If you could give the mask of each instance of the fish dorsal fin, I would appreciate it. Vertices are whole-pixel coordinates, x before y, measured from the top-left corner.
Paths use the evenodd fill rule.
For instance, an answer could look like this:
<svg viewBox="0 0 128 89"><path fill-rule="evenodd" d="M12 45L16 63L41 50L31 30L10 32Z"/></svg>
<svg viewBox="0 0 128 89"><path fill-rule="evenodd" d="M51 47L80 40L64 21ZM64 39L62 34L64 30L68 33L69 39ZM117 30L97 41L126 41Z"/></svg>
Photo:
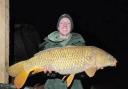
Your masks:
<svg viewBox="0 0 128 89"><path fill-rule="evenodd" d="M34 54L34 56L41 54L42 52L49 51L52 49L60 48L64 48L62 47L53 47L55 48L50 48L40 51L39 52ZM66 45L68 46L64 46L67 47L77 47L73 45Z"/></svg>
<svg viewBox="0 0 128 89"><path fill-rule="evenodd" d="M73 45L66 45L68 46L64 46L67 47L77 47Z"/></svg>
<svg viewBox="0 0 128 89"><path fill-rule="evenodd" d="M26 81L28 77L30 72L28 72L24 70L25 71L23 71L16 76L14 82L14 84L16 87L18 89L22 88Z"/></svg>
<svg viewBox="0 0 128 89"><path fill-rule="evenodd" d="M34 56L38 55L44 52L50 51L51 49L62 48L60 47L53 47L55 48L50 48L40 51L39 52L34 54Z"/></svg>
<svg viewBox="0 0 128 89"><path fill-rule="evenodd" d="M70 76L66 79L67 87L69 87L70 86L74 78L74 75L73 74L69 75Z"/></svg>
<svg viewBox="0 0 128 89"><path fill-rule="evenodd" d="M34 54L34 56L36 56L42 53L43 52L45 51L43 50L44 51L39 51L39 52Z"/></svg>
<svg viewBox="0 0 128 89"><path fill-rule="evenodd" d="M90 77L93 77L95 74L97 70L97 68L95 67L91 67L85 70L86 74Z"/></svg>

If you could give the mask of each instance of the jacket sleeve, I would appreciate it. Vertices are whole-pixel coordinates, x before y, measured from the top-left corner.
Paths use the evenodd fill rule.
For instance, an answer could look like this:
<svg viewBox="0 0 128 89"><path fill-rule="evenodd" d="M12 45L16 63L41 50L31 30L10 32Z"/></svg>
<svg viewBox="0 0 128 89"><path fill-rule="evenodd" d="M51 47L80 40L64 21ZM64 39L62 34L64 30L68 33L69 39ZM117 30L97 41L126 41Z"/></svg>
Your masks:
<svg viewBox="0 0 128 89"><path fill-rule="evenodd" d="M40 44L39 44L38 48L39 46L39 50L42 50L47 49L46 46L49 42L48 43L48 38L46 37L45 36L44 40L45 41Z"/></svg>
<svg viewBox="0 0 128 89"><path fill-rule="evenodd" d="M46 49L55 47L55 43L49 40L48 37L46 37L44 38L44 42L42 42L39 46L40 51L41 50L45 50Z"/></svg>

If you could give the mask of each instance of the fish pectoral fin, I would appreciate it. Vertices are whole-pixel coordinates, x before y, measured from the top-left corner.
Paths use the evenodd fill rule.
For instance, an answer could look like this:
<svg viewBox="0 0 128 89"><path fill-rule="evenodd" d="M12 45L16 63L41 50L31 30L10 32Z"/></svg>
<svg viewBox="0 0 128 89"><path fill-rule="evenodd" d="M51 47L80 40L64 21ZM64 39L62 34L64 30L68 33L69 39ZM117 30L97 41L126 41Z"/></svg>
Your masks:
<svg viewBox="0 0 128 89"><path fill-rule="evenodd" d="M62 79L64 81L70 76L68 75L64 75Z"/></svg>
<svg viewBox="0 0 128 89"><path fill-rule="evenodd" d="M95 74L97 70L97 68L96 67L92 67L87 69L86 68L85 72L89 77L93 77Z"/></svg>
<svg viewBox="0 0 128 89"><path fill-rule="evenodd" d="M61 79L64 80L66 80L64 79L68 76L65 76Z"/></svg>
<svg viewBox="0 0 128 89"><path fill-rule="evenodd" d="M26 81L28 77L30 72L23 71L17 75L14 80L14 84L17 89L18 89L22 88Z"/></svg>
<svg viewBox="0 0 128 89"><path fill-rule="evenodd" d="M74 75L73 74L69 75L70 76L66 79L67 87L69 87L70 86L74 78Z"/></svg>
<svg viewBox="0 0 128 89"><path fill-rule="evenodd" d="M42 68L36 68L38 69L33 69L35 70L31 73L34 74L44 71L44 69Z"/></svg>

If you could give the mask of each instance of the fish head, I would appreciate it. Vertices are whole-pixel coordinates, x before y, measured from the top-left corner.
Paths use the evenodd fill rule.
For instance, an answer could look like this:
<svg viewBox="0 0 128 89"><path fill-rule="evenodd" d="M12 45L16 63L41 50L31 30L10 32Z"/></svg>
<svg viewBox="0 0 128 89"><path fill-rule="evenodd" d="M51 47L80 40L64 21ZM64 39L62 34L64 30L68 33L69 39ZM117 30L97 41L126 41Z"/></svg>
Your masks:
<svg viewBox="0 0 128 89"><path fill-rule="evenodd" d="M116 67L117 63L117 62L116 58L109 54L105 55L100 55L100 58L99 56L97 61L96 59L96 64L98 68L99 69L103 69L105 67Z"/></svg>
<svg viewBox="0 0 128 89"><path fill-rule="evenodd" d="M108 55L108 57L106 59L107 64L108 62L107 66L115 67L117 65L117 61L116 58L111 55Z"/></svg>

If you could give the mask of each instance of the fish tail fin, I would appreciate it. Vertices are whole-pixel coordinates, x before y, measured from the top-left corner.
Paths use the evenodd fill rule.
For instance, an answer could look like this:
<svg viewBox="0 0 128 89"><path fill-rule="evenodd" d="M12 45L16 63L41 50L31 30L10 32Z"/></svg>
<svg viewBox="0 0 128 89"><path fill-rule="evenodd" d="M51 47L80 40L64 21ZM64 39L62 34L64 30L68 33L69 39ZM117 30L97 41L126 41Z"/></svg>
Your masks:
<svg viewBox="0 0 128 89"><path fill-rule="evenodd" d="M24 70L16 76L14 80L14 84L17 89L18 89L22 88L26 81L31 71L26 71Z"/></svg>

